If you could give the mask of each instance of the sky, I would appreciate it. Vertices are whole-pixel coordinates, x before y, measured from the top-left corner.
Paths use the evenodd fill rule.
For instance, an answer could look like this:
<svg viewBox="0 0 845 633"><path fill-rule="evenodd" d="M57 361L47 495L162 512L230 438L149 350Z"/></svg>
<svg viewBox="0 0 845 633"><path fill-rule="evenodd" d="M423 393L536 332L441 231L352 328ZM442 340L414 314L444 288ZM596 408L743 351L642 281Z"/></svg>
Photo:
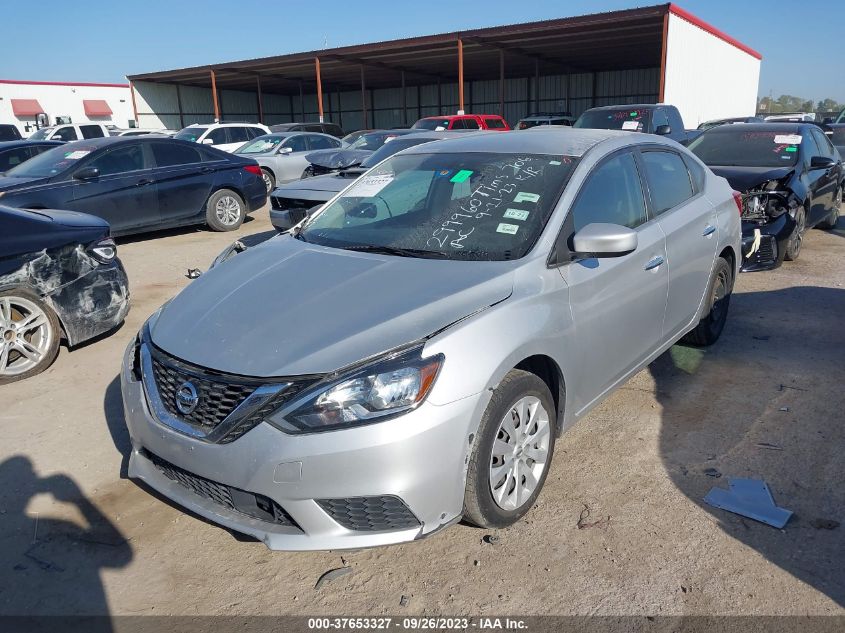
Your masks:
<svg viewBox="0 0 845 633"><path fill-rule="evenodd" d="M658 4L659 0L539 0L524 2L481 0L412 2L408 0L321 0L312 4L285 0L240 0L134 0L90 0L70 4L65 0L41 0L36 3L4 1L4 24L20 27L4 29L0 44L0 79L121 83L131 74L304 51L383 40L546 19ZM845 103L845 63L843 59L845 3L837 0L680 0L676 4L763 54L759 96L789 94L817 100L829 97Z"/></svg>

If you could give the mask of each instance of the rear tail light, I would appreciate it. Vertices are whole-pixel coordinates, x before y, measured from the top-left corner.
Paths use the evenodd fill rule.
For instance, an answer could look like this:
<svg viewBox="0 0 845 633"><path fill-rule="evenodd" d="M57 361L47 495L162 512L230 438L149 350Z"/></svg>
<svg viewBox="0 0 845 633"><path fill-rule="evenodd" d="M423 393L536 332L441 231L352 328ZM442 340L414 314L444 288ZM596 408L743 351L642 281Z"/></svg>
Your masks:
<svg viewBox="0 0 845 633"><path fill-rule="evenodd" d="M743 207L742 193L733 190L732 194L736 205L738 209L739 214L742 215Z"/></svg>
<svg viewBox="0 0 845 633"><path fill-rule="evenodd" d="M89 247L89 252L92 257L99 262L105 264L111 263L116 257L116 245L113 239L109 238L104 238Z"/></svg>
<svg viewBox="0 0 845 633"><path fill-rule="evenodd" d="M246 165L243 169L247 172L255 175L261 177L262 173L261 168L257 165Z"/></svg>

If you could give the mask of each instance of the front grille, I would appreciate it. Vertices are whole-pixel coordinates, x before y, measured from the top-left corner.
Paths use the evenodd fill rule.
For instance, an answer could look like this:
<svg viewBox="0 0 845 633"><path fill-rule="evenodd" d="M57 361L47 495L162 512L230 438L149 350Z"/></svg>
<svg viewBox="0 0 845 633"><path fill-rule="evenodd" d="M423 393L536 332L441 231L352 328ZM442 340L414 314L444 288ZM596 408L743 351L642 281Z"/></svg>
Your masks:
<svg viewBox="0 0 845 633"><path fill-rule="evenodd" d="M317 504L334 520L347 529L357 531L392 531L416 527L420 525L419 521L410 510L399 498L392 496L378 496L374 497L362 497L316 500Z"/></svg>
<svg viewBox="0 0 845 633"><path fill-rule="evenodd" d="M153 356L152 362L154 378L162 403L170 414L207 433L213 430L221 422L240 404L255 391L256 386L245 384L235 384L214 380L210 377L202 377L182 371L172 364L166 364ZM189 381L196 387L199 402L195 410L189 414L184 414L176 408L176 392L185 381Z"/></svg>
<svg viewBox="0 0 845 633"><path fill-rule="evenodd" d="M288 513L273 500L265 496L245 491L209 480L194 474L174 465L146 450L142 450L143 455L152 462L159 471L169 478L200 497L253 518L279 525L300 528Z"/></svg>

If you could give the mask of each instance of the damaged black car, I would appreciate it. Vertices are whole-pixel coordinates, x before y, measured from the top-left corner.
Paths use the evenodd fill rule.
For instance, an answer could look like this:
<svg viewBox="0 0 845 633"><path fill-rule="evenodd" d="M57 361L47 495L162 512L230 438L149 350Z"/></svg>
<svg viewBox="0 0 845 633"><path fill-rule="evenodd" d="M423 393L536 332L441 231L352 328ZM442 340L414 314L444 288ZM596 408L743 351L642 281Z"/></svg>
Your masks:
<svg viewBox="0 0 845 633"><path fill-rule="evenodd" d="M724 177L742 197L743 271L755 271L776 268L785 260L798 259L806 230L815 227L827 229L835 228L839 215L845 181L841 156L818 126L812 124L780 123L751 123L716 127L708 130L690 144L689 148L718 175Z"/></svg>
<svg viewBox="0 0 845 633"><path fill-rule="evenodd" d="M108 223L94 216L70 211L44 210L33 211L0 206L0 351L0 385L30 377L45 370L57 356L62 340L72 347L114 329L122 323L129 310L128 281L114 242L110 237Z"/></svg>

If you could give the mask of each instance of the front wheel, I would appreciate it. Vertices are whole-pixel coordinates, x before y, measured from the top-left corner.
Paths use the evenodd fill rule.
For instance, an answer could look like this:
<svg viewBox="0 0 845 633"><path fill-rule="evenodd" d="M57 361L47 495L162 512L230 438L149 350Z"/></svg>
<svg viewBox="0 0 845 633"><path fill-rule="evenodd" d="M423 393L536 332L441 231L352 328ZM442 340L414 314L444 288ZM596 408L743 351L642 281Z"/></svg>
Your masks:
<svg viewBox="0 0 845 633"><path fill-rule="evenodd" d="M696 346L708 346L714 344L719 338L726 322L731 297L733 269L729 263L723 258L719 257L716 260L708 287L708 292L705 299L708 303L708 311L695 328L684 336L681 342Z"/></svg>
<svg viewBox="0 0 845 633"><path fill-rule="evenodd" d="M61 334L60 326L57 316L36 294L23 289L0 292L0 385L24 379L42 372L51 364L58 354Z"/></svg>
<svg viewBox="0 0 845 633"><path fill-rule="evenodd" d="M794 261L799 257L806 228L806 217L804 207L800 207L796 210L794 219L796 223L795 228L787 243L785 259L789 261Z"/></svg>
<svg viewBox="0 0 845 633"><path fill-rule="evenodd" d="M554 449L554 425L556 418L553 398L546 384L534 374L514 369L509 372L496 388L480 423L468 467L463 513L464 519L477 526L485 528L497 528L511 525L529 511L538 496L547 476Z"/></svg>
<svg viewBox="0 0 845 633"><path fill-rule="evenodd" d="M227 189L223 189L211 194L206 206L206 215L208 227L216 231L231 231L240 227L245 217L245 204L242 198L236 193Z"/></svg>

